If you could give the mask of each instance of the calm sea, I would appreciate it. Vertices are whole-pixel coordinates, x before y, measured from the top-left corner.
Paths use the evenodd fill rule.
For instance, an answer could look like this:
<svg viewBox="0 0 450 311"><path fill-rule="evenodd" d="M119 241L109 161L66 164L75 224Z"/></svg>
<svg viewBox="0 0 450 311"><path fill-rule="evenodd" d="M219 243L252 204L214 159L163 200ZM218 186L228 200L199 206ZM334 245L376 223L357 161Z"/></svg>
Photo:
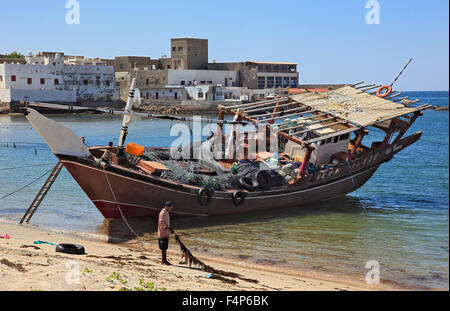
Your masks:
<svg viewBox="0 0 450 311"><path fill-rule="evenodd" d="M365 267L366 261L375 260L379 263L381 281L390 281L410 286L449 289L449 111L426 111L408 132L423 131L423 136L417 143L402 151L391 161L383 165L366 185L345 197L320 204L254 214L203 219L199 218L176 220L174 225L186 244L195 251L224 256L232 260L236 258L273 266L287 267L325 272L331 274L353 276L363 279L368 271ZM0 198L33 181L55 165L56 159L42 139L22 116L0 115ZM40 226L71 231L89 232L130 237L130 233L121 221L106 221L64 169L30 223ZM105 144L118 138L122 118L116 116L94 115L52 115L51 118L74 130L80 136L85 136L88 145ZM174 138L169 136L171 121L138 119L131 124L127 141L149 146L169 146ZM18 222L44 182L42 178L21 191L0 200L0 218ZM443 106L449 106L449 91L443 92L408 92L411 97L421 99L421 103ZM150 242L155 240L155 220L135 222L130 221L135 230ZM382 133L374 131L369 136L370 141L379 139Z"/></svg>

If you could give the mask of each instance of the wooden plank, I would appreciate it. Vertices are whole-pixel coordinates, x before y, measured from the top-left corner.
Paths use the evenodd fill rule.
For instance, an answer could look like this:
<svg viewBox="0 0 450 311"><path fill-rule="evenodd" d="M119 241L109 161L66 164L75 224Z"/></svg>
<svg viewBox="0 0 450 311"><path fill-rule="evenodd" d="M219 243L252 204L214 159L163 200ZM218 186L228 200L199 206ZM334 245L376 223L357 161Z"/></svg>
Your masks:
<svg viewBox="0 0 450 311"><path fill-rule="evenodd" d="M402 92L398 92L398 93L392 95L385 98L387 100L389 100L402 94Z"/></svg>
<svg viewBox="0 0 450 311"><path fill-rule="evenodd" d="M361 86L354 87L357 89L362 89L363 88L375 86L375 84L370 84Z"/></svg>
<svg viewBox="0 0 450 311"><path fill-rule="evenodd" d="M311 144L320 141L330 138L331 138L345 134L354 132L363 128L364 127L358 126L354 126L356 127L347 128L349 129L339 131L331 134L307 140L303 143L307 144Z"/></svg>
<svg viewBox="0 0 450 311"><path fill-rule="evenodd" d="M349 86L354 87L361 84L365 82L366 81L362 81L351 85Z"/></svg>
<svg viewBox="0 0 450 311"><path fill-rule="evenodd" d="M27 220L25 221L28 223L47 194L61 170L63 166L62 162L58 161L45 182L25 213L19 223L22 224L27 216L28 216Z"/></svg>
<svg viewBox="0 0 450 311"><path fill-rule="evenodd" d="M314 114L310 116L306 117L302 117L302 120L307 120L312 119L314 118L329 115L326 113L322 113L320 114ZM288 124L294 121L296 119L280 123L276 123L277 126L281 126L285 124Z"/></svg>
<svg viewBox="0 0 450 311"><path fill-rule="evenodd" d="M258 106L260 106L274 104L280 101L284 101L290 99L287 97L282 97L284 98L280 98L271 100L255 102L246 104L230 106L225 106L223 107L227 110L235 109L237 108L242 109L250 107L255 106L254 108Z"/></svg>
<svg viewBox="0 0 450 311"><path fill-rule="evenodd" d="M251 113L261 111L267 110L272 108L274 107L265 107L261 108L253 109L249 110L245 110L246 113ZM291 103L283 104L279 105L278 107L280 108L293 105L299 105L299 103L295 102L289 102Z"/></svg>
<svg viewBox="0 0 450 311"><path fill-rule="evenodd" d="M303 114L310 113L317 111L319 110L307 110L305 111L299 112L283 116L281 116L270 118L259 120L254 121L258 123L264 122L276 120L285 118L295 116L299 116Z"/></svg>
<svg viewBox="0 0 450 311"><path fill-rule="evenodd" d="M275 115L280 115L278 114L284 113L296 111L300 111L306 109L310 109L307 107L299 107L290 109L286 110L282 110L277 112L271 112L263 114L257 115L252 115L253 118L257 118L265 116L270 116L268 115L275 117Z"/></svg>
<svg viewBox="0 0 450 311"><path fill-rule="evenodd" d="M284 128L282 129L283 131L295 129L303 127L305 127L316 124L332 120L333 119L337 119L334 117L329 117L331 118L327 118L319 120L318 120L304 124L299 125L287 128ZM313 130L315 130L314 128Z"/></svg>
<svg viewBox="0 0 450 311"><path fill-rule="evenodd" d="M303 141L297 138L291 136L279 130L278 133L278 135L286 139L298 144L303 145ZM257 121L253 119L248 116L244 115L242 115L242 118L247 121L255 123L257 123ZM266 127L269 131L271 129L269 125L266 125ZM232 110L229 112L236 115L236 112Z"/></svg>
<svg viewBox="0 0 450 311"><path fill-rule="evenodd" d="M330 127L335 125L344 124L348 122L346 121L338 121L340 122L336 122L329 124L316 128L309 129L303 130L299 132L295 132L290 135L293 135L302 134L307 132L314 131Z"/></svg>

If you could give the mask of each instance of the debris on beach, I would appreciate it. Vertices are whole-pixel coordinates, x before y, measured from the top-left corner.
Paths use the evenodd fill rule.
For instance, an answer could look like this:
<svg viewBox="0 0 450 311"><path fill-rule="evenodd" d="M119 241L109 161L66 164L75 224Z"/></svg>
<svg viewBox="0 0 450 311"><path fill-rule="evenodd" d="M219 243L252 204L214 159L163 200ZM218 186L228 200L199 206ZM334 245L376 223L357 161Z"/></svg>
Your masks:
<svg viewBox="0 0 450 311"><path fill-rule="evenodd" d="M13 268L19 271L19 272L26 273L27 271L23 266L23 265L12 262L7 259L4 258L0 260L0 263L5 265L11 268Z"/></svg>
<svg viewBox="0 0 450 311"><path fill-rule="evenodd" d="M177 234L175 234L175 238L180 247L182 254L182 259L184 258L189 266L190 268L192 265L200 267L204 271L211 275L207 277L214 279L218 279L225 282L234 284L238 283L234 280L232 280L222 277L224 276L228 277L241 279L241 280L257 284L259 281L257 280L246 278L237 273L224 271L220 270L217 270L212 267L205 264L194 256L186 246L182 242Z"/></svg>

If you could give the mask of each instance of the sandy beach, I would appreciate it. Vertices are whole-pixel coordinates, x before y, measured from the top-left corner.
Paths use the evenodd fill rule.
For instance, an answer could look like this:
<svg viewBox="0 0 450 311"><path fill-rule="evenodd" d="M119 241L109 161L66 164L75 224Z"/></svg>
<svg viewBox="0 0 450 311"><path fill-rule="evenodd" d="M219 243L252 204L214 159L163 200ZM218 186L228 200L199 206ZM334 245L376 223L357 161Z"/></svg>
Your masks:
<svg viewBox="0 0 450 311"><path fill-rule="evenodd" d="M172 237L168 256L173 266L160 265L160 252L151 242L118 244L107 243L99 236L81 235L39 228L32 225L21 225L0 221L0 233L8 233L10 239L0 239L0 291L108 291L131 290L190 291L340 291L375 290L397 290L401 289L390 284L368 285L362 280L337 278L316 272L309 273L256 265L245 262L225 262L219 258L197 256L205 263L218 269L239 274L244 279L227 277L223 279L214 278L198 268L180 264L181 252ZM64 243L82 244L87 253L81 256L55 252L55 246L47 243L35 244L36 240L55 244Z"/></svg>

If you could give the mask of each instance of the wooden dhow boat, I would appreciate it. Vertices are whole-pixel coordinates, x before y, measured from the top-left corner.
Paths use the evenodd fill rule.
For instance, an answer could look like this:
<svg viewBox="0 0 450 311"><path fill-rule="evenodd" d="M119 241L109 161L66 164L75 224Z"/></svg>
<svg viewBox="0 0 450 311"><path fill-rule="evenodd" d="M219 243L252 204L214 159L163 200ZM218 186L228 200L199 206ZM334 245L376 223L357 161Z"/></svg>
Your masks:
<svg viewBox="0 0 450 311"><path fill-rule="evenodd" d="M125 114L117 147L110 145L88 147L69 129L42 115L31 107L57 107L39 103L29 103L25 116L47 143L57 157L105 218L136 217L157 215L167 201L172 201L177 208L171 213L175 216L203 216L233 214L295 206L327 200L346 195L364 185L382 164L391 160L400 151L419 140L423 132L417 132L405 137L406 132L429 105L411 106L419 101L400 96L387 86L352 84L325 93L311 92L263 101L231 106L219 106L219 116L217 120L205 120L217 123L217 133L197 146L216 139L225 144L232 141L242 148L243 154L237 155L236 150L232 151L232 157L212 159L206 167L201 160L184 157L180 159L170 159L171 148L143 148L144 152L159 155L150 159L132 150L140 145L124 145L131 113L143 116L188 121L192 119L180 116L166 116L132 112L135 82L133 79L125 111L98 110L102 112ZM180 166L193 177L209 176L208 182L217 178L216 183L202 184L188 178L188 182L181 182L175 178L184 172L180 170L171 171L168 160ZM367 146L362 142L372 127L384 131L384 139ZM236 133L237 124L262 127L266 132L258 138L250 132ZM231 171L251 165L259 166L251 177L242 174L237 181ZM221 175L236 181L227 187L223 186L226 180L218 178L213 167L220 167ZM276 133L277 150L270 150L269 131ZM258 139L258 152L252 152L250 145ZM224 125L232 125L230 133L221 133ZM64 106L64 109L75 110L78 108ZM195 171L190 170L191 164L195 164ZM223 146L221 151L229 152Z"/></svg>

